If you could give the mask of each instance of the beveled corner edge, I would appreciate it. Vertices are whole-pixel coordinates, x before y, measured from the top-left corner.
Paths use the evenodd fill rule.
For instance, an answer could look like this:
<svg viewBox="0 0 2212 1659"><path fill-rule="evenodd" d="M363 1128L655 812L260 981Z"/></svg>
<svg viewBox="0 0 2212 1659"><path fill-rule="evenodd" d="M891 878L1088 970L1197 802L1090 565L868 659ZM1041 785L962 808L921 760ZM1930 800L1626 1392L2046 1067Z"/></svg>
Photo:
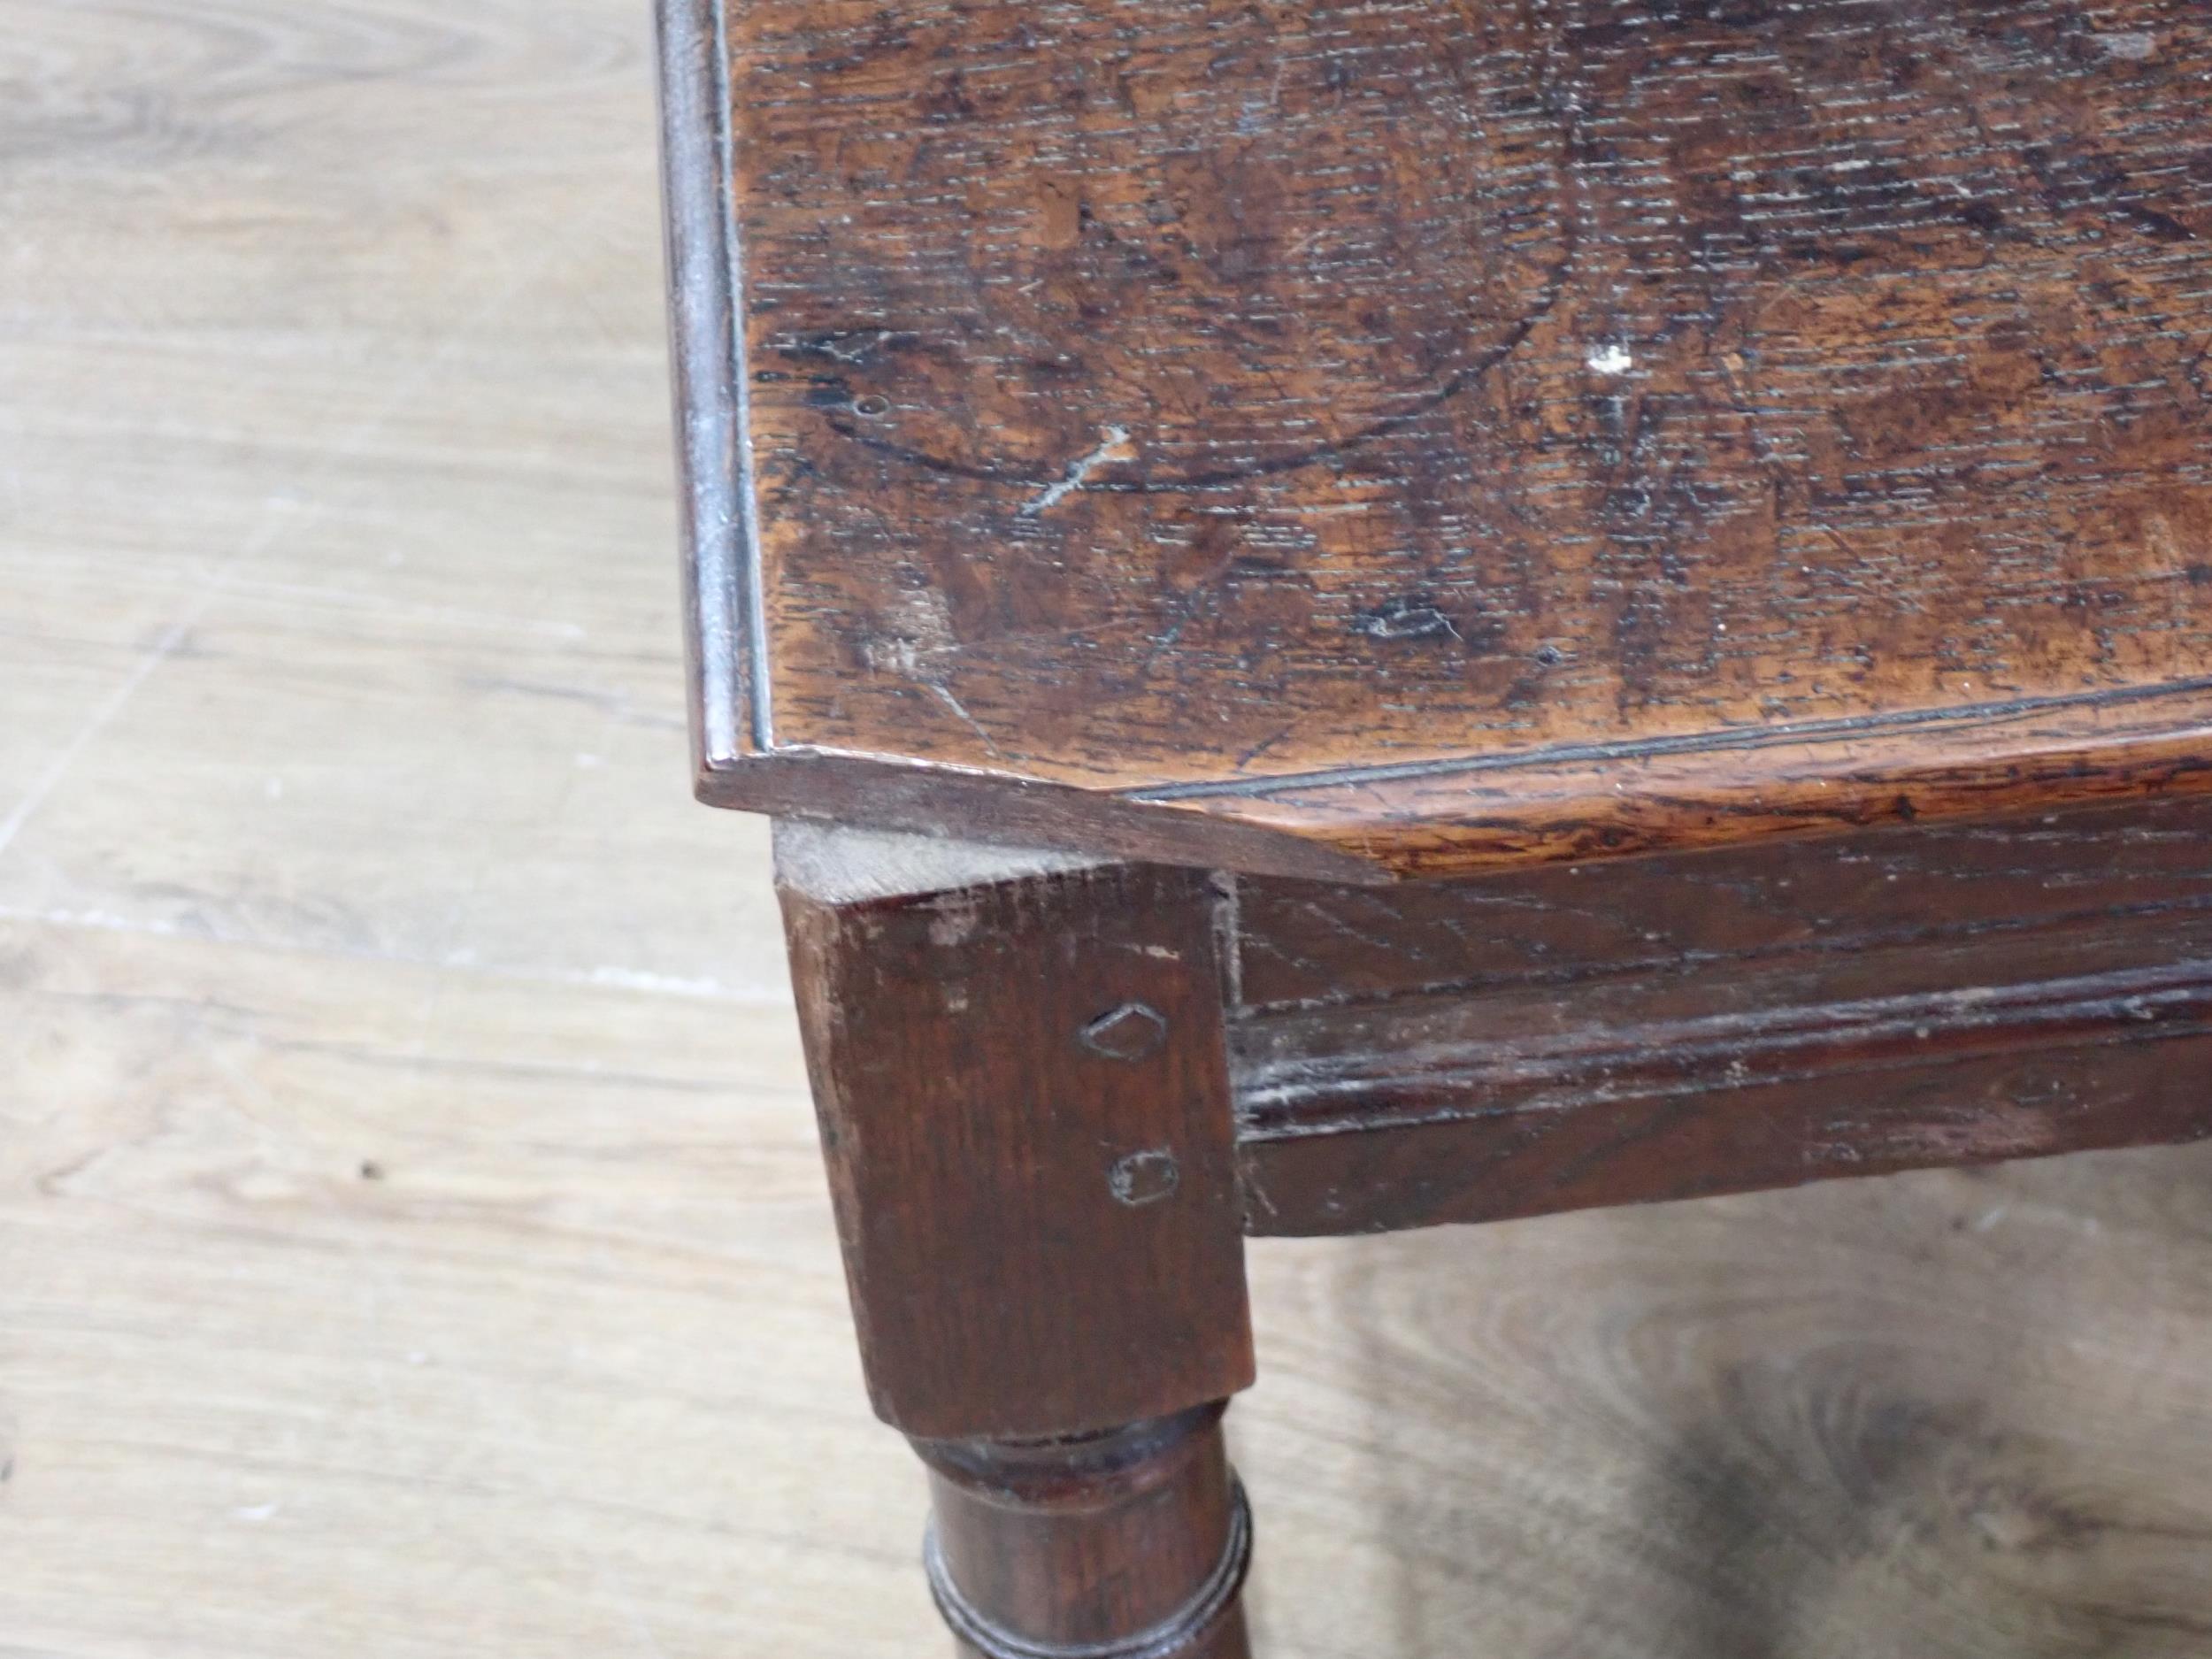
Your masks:
<svg viewBox="0 0 2212 1659"><path fill-rule="evenodd" d="M1157 864L1366 885L1387 884L1394 874L1384 863L1333 838L1183 807L1147 803L1121 794L1002 774L982 774L901 758L785 747L698 773L696 798L716 807L997 848L1074 855L1091 860Z"/></svg>
<svg viewBox="0 0 2212 1659"><path fill-rule="evenodd" d="M701 772L698 796L713 805L985 843L1356 885L1460 878L1531 866L1689 853L1779 839L1814 839L1865 828L1978 821L2059 812L2126 800L2212 794L2212 681L1970 710L1951 719L1746 729L1710 741L1562 748L1471 760L1262 780L1258 787L1221 790L1112 790L895 757L790 745Z"/></svg>
<svg viewBox="0 0 2212 1659"><path fill-rule="evenodd" d="M2212 682L2191 681L1950 711L1951 718L1832 722L1816 727L1747 728L1706 741L1590 746L1295 780L1271 780L1263 790L1179 793L1163 802L1358 849L1395 879L1446 879L1532 865L1693 852L1783 838L1808 839L1884 826L1983 821L2063 811L2122 801L2212 794Z"/></svg>
<svg viewBox="0 0 2212 1659"><path fill-rule="evenodd" d="M664 219L670 301L672 385L678 448L687 621L688 706L695 765L703 772L773 748L742 309L741 243L734 209L728 39L722 0L658 0L656 20L659 51Z"/></svg>
<svg viewBox="0 0 2212 1659"><path fill-rule="evenodd" d="M1303 878L1377 883L1816 834L1884 823L1986 818L2147 795L2212 793L2212 679L1997 704L1648 740L1118 790L777 741L751 434L726 0L657 0L664 218L686 597L689 719L697 797L709 804L965 840Z"/></svg>
<svg viewBox="0 0 2212 1659"><path fill-rule="evenodd" d="M1044 847L1103 856L1371 882L1389 879L1379 865L1320 840L1012 774L981 773L890 756L855 755L779 741L774 717L744 325L744 261L737 212L731 49L726 0L656 0L663 196L686 617L687 709L696 798L710 805L979 841Z"/></svg>

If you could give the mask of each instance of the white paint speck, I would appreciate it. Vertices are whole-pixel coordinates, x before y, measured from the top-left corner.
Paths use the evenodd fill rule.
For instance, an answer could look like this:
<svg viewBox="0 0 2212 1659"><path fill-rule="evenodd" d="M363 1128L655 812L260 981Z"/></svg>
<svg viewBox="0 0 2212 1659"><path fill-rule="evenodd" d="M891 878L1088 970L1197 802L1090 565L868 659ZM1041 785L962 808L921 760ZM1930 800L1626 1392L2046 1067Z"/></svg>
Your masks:
<svg viewBox="0 0 2212 1659"><path fill-rule="evenodd" d="M281 1502L273 1502L266 1503L234 1509L232 1513L234 1519L253 1524L261 1524L275 1518L281 1511Z"/></svg>
<svg viewBox="0 0 2212 1659"><path fill-rule="evenodd" d="M1594 372L1605 374L1619 374L1628 373L1633 366L1633 357L1626 348L1617 343L1609 342L1592 350L1586 358L1586 365Z"/></svg>

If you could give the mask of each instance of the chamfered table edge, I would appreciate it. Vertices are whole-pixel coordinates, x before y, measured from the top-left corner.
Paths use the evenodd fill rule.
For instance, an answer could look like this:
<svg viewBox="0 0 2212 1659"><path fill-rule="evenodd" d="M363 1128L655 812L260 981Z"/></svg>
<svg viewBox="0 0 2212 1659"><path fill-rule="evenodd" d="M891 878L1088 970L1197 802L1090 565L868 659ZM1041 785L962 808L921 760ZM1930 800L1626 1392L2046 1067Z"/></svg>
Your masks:
<svg viewBox="0 0 2212 1659"><path fill-rule="evenodd" d="M1827 833L1888 821L1970 819L2151 795L2212 792L2212 677L1631 740L1425 757L1308 772L1108 786L791 741L776 729L749 419L741 239L733 203L728 42L723 0L659 0L664 180L695 789L716 806L1253 872L1364 880L1473 874L1488 870Z"/></svg>

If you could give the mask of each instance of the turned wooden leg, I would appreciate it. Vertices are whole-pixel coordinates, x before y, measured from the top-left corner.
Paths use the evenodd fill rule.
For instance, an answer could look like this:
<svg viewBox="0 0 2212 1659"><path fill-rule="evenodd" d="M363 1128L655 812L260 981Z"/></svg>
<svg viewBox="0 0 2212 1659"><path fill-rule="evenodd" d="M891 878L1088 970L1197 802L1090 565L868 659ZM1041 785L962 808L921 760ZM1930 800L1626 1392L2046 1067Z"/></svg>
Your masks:
<svg viewBox="0 0 2212 1659"><path fill-rule="evenodd" d="M1217 1404L1112 1430L1060 1439L913 1442L931 1471L934 1513L925 1553L933 1593L966 1659L1248 1659L1239 1597L1250 1556L1252 1529L1245 1496L1226 1463Z"/></svg>
<svg viewBox="0 0 2212 1659"><path fill-rule="evenodd" d="M1253 1379L1217 944L1221 895L1202 872L1012 854L845 832L779 826L779 872L807 1052L868 1383L878 1415L912 1438L931 1471L936 1509L927 1561L941 1608L972 1659L1245 1659L1238 1601L1251 1529L1223 1451L1220 1402Z"/></svg>

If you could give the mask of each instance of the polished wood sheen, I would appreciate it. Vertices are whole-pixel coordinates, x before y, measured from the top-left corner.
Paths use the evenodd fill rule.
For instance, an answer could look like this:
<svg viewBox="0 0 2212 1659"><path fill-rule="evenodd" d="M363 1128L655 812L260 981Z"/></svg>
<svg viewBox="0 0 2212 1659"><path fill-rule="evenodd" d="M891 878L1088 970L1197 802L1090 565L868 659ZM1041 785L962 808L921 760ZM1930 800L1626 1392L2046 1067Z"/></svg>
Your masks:
<svg viewBox="0 0 2212 1659"><path fill-rule="evenodd" d="M1253 1545L1250 1508L1225 1456L1218 1402L1175 1415L1081 1436L1015 1441L916 1441L916 1448L930 1470L934 1512L925 1554L933 1591L965 1659L1250 1659L1240 1600Z"/></svg>
<svg viewBox="0 0 2212 1659"><path fill-rule="evenodd" d="M696 584L702 791L713 801L1282 873L1425 875L2212 787L2212 13L2191 0L1831 0L1808 4L1156 0L1126 5L667 0L671 173Z"/></svg>

